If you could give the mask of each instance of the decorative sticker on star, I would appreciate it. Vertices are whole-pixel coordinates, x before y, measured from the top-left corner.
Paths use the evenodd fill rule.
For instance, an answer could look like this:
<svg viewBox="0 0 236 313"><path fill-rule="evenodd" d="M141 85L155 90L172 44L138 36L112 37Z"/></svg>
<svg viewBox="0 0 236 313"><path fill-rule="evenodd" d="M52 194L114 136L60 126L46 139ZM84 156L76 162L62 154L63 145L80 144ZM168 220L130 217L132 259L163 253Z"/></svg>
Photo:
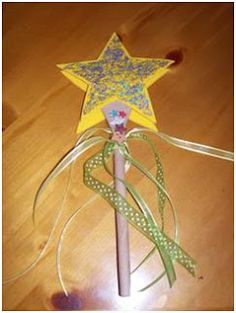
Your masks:
<svg viewBox="0 0 236 313"><path fill-rule="evenodd" d="M115 109L113 109L110 114L112 118L113 117L114 118L115 117L119 114L118 113Z"/></svg>
<svg viewBox="0 0 236 313"><path fill-rule="evenodd" d="M126 113L123 111L119 111L119 116L123 118L126 117Z"/></svg>
<svg viewBox="0 0 236 313"><path fill-rule="evenodd" d="M77 131L79 133L91 127L104 120L104 116L102 112L102 107L113 101L118 100L131 107L131 113L129 119L142 126L156 130L156 120L149 95L147 89L151 85L168 71L168 66L174 62L173 60L163 59L141 58L131 57L121 42L118 36L114 33L110 39L97 60L62 64L58 65L64 75L72 81L76 85L85 91L86 93L80 120Z"/></svg>

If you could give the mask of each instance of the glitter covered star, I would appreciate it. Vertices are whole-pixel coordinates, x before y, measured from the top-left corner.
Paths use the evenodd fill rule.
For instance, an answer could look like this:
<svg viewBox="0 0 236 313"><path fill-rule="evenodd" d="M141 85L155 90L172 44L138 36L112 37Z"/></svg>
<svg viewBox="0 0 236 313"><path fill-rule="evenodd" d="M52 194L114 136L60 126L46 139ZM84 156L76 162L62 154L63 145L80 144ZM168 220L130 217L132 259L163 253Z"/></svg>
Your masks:
<svg viewBox="0 0 236 313"><path fill-rule="evenodd" d="M113 34L109 41L97 60L91 61L62 64L58 65L64 75L87 93L84 102L80 122L78 128L78 133L91 127L104 120L104 116L101 110L102 107L115 100L119 100L125 104L130 106L132 110L129 119L141 125L149 128L156 129L156 120L148 93L147 88L168 71L167 67L174 61L164 59L138 58L131 57L116 34Z"/></svg>

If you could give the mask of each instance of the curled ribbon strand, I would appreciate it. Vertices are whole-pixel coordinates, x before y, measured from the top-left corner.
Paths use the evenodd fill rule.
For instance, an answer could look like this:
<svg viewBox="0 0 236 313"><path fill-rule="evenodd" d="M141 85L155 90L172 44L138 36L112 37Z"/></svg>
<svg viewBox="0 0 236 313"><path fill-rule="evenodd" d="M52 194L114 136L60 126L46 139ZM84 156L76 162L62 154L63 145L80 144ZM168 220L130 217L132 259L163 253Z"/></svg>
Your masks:
<svg viewBox="0 0 236 313"><path fill-rule="evenodd" d="M81 135L76 144L62 159L52 170L47 176L41 184L36 194L33 205L32 212L32 218L34 226L35 224L35 218L36 208L41 197L43 193L52 180L56 178L59 174L69 166L73 165L73 162L86 151L96 144L106 141L106 139L98 136L90 138L91 134L94 134L97 130L101 130L107 132L107 129L98 128L86 131ZM44 247L36 257L24 270L12 277L3 281L3 284L7 284L12 282L22 277L32 270L44 256L47 249L54 233L57 225L62 213L66 199L67 194L70 187L72 171L72 166L69 172L68 179L66 185L65 190L61 204L59 208L57 216L52 226L47 239Z"/></svg>
<svg viewBox="0 0 236 313"><path fill-rule="evenodd" d="M130 135L134 133L138 133L141 131L150 132L154 134L163 140L170 144L179 148L198 153L211 156L212 157L223 159L234 162L234 153L229 151L224 150L209 146L192 142L177 138L166 134L159 131L155 131L147 128L132 128L127 134L128 139Z"/></svg>
<svg viewBox="0 0 236 313"><path fill-rule="evenodd" d="M165 186L163 168L161 163L160 160L159 154L158 154L155 146L151 140L144 134L142 132L136 133L130 135L127 140L133 139L142 141L150 146L152 151L153 152L157 170L156 177L157 181L161 184L162 187L165 191ZM162 231L164 231L164 209L166 201L166 190L164 193L161 188L158 187L158 193L159 197L158 202L158 207L159 213L161 217L162 223ZM172 202L173 201L170 201L172 213L173 215L175 232L174 233L174 241L179 244L178 224L176 210ZM156 250L156 245L143 259L135 268L131 273L132 274L136 272L154 253ZM157 282L162 278L163 278L166 273L166 271L164 271L152 282L146 286L139 290L139 291L143 291L147 289Z"/></svg>

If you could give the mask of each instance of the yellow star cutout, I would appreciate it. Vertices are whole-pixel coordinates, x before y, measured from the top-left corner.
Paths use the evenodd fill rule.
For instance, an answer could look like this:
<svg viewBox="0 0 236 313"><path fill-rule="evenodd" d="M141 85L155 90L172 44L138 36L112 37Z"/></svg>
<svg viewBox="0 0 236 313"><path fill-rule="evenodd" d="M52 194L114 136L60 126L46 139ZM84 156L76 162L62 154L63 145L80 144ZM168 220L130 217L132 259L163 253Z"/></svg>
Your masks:
<svg viewBox="0 0 236 313"><path fill-rule="evenodd" d="M156 120L147 89L151 85L168 71L167 67L174 62L172 60L164 59L138 58L131 57L121 42L118 36L114 33L110 39L97 60L81 62L62 64L58 65L64 75L69 79L77 86L84 90L86 93L80 121L78 126L77 133L81 132L91 127L104 120L104 115L102 111L102 107L113 101L117 100L131 107L131 113L129 119L142 126L156 130Z"/></svg>

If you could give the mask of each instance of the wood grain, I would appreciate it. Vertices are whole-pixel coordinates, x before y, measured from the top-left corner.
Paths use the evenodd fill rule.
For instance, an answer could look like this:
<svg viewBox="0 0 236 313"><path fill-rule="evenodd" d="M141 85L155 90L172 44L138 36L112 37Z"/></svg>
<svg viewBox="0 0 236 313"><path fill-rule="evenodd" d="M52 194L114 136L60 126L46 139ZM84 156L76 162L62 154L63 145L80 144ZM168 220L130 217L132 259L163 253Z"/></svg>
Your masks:
<svg viewBox="0 0 236 313"><path fill-rule="evenodd" d="M3 236L3 279L7 279L24 269L42 249L60 205L68 171L64 173L49 186L37 210L37 228L33 227L31 220L32 205L35 193L40 183L55 164L76 141L76 128L84 94L61 75L55 65L59 63L93 59L97 57L112 33L117 31L131 55L143 57L171 57L177 61L167 75L149 89L158 119L159 129L171 135L233 151L233 4L229 3L174 3L3 3ZM115 253L115 240L113 212L103 200L98 199L78 216L68 231L63 248L62 271L69 290L80 296L80 309L126 309L231 310L233 306L233 167L232 163L179 150L157 140L164 167L168 189L178 210L182 246L198 261L198 273L195 280L177 265L176 268L178 279L173 288L169 289L166 279L144 293L134 293L138 289L153 279L161 269L160 261L156 255L145 268L132 277L133 295L127 299L118 298L117 291ZM52 296L61 291L56 274L55 257L56 245L65 220L84 202L94 196L82 183L81 164L86 157L82 157L74 166L71 188L67 198L65 208L47 252L34 270L12 283L3 286L3 310L53 310ZM151 245L132 228L131 233L131 262L134 267ZM129 177L154 207L156 199L154 191L137 172L131 171ZM133 143L132 151L151 169L153 164L145 149Z"/></svg>

